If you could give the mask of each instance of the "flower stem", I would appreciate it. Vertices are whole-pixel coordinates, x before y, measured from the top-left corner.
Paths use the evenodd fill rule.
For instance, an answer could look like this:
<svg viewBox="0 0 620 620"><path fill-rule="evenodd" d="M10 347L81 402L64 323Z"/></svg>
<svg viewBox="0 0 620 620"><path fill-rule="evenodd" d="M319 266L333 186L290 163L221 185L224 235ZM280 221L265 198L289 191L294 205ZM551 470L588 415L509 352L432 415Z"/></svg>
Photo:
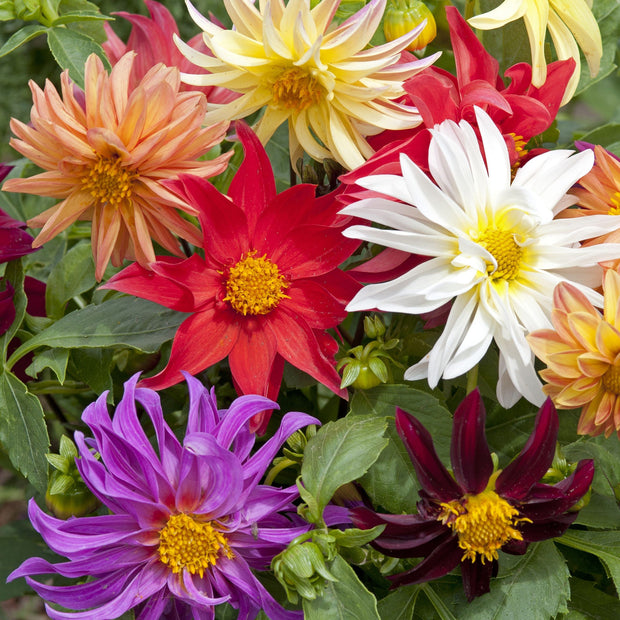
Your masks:
<svg viewBox="0 0 620 620"><path fill-rule="evenodd" d="M467 372L467 376L466 393L468 394L474 390L477 386L478 380L478 363Z"/></svg>
<svg viewBox="0 0 620 620"><path fill-rule="evenodd" d="M295 461L291 460L292 459L283 458L283 460L269 470L264 483L266 485L271 485L277 474L291 465L296 465Z"/></svg>

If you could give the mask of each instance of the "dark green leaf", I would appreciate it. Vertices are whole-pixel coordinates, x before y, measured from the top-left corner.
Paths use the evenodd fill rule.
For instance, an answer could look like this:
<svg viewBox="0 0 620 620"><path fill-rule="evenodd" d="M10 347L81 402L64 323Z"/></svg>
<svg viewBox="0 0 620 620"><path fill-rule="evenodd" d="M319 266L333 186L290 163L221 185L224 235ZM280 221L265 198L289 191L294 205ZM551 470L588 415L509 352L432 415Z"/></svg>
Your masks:
<svg viewBox="0 0 620 620"><path fill-rule="evenodd" d="M317 504L314 516L316 520L320 519L324 508L330 500L338 487L363 475L377 458L387 443L383 436L386 426L385 419L372 416L350 416L330 423L322 427L315 436L310 439L305 450L301 473L303 484L308 493L316 499Z"/></svg>
<svg viewBox="0 0 620 620"><path fill-rule="evenodd" d="M35 38L45 33L48 29L44 26L40 24L32 24L22 28L13 34L0 48L0 58L10 53L22 45Z"/></svg>
<svg viewBox="0 0 620 620"><path fill-rule="evenodd" d="M32 364L28 367L26 372L31 376L35 377L45 368L50 368L55 374L58 380L61 384L65 381L67 365L69 358L69 349L48 349L37 354L34 358Z"/></svg>
<svg viewBox="0 0 620 620"><path fill-rule="evenodd" d="M110 371L114 355L113 351L104 349L73 349L71 352L71 358L72 368L76 376L82 381L90 386L95 393L99 394L107 390L112 391L113 386Z"/></svg>
<svg viewBox="0 0 620 620"><path fill-rule="evenodd" d="M15 468L22 473L39 492L44 493L47 485L47 461L44 455L48 453L49 443L47 430L41 405L38 398L28 392L26 386L10 372L5 372L0 375L0 438L0 442Z"/></svg>
<svg viewBox="0 0 620 620"><path fill-rule="evenodd" d="M413 614L418 596L420 592L420 585L413 585L400 587L378 602L378 608L379 614L382 620L412 620Z"/></svg>
<svg viewBox="0 0 620 620"><path fill-rule="evenodd" d="M338 555L334 560L328 568L331 573L339 580L335 582L328 582L322 596L312 601L303 599L304 620L380 620L375 597L368 591L360 581L351 567Z"/></svg>
<svg viewBox="0 0 620 620"><path fill-rule="evenodd" d="M620 601L616 598L609 595L596 588L594 583L576 578L571 578L570 582L571 590L571 597L569 605L569 613L564 620L577 619L575 613L579 613L580 617L593 620L617 620L620 616Z"/></svg>
<svg viewBox="0 0 620 620"><path fill-rule="evenodd" d="M97 11L75 11L71 12L65 13L53 22L52 26L58 26L60 25L78 21L112 21L114 18L104 15Z"/></svg>
<svg viewBox="0 0 620 620"><path fill-rule="evenodd" d="M110 63L101 46L89 37L63 26L49 28L48 36L48 45L59 66L63 69L68 69L71 77L80 87L84 87L84 79L85 63L88 57L93 53L97 54L102 60L106 68L110 70Z"/></svg>
<svg viewBox="0 0 620 620"><path fill-rule="evenodd" d="M163 343L172 338L181 322L188 315L170 310L152 302L127 296L123 296L110 299L99 305L93 305L70 313L22 345L11 358L11 364L27 353L41 346L67 348L95 348L125 346L149 353L157 351Z"/></svg>

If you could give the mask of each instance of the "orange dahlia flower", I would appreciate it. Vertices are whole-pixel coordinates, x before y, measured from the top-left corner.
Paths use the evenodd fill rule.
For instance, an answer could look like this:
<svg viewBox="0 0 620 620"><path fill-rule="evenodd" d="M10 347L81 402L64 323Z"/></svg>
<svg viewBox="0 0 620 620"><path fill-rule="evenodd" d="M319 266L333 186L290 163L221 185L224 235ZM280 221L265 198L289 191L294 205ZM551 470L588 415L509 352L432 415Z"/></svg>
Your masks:
<svg viewBox="0 0 620 620"><path fill-rule="evenodd" d="M563 282L555 288L552 322L555 329L544 329L531 332L527 338L532 350L548 367L539 373L547 384L542 389L554 402L557 408L569 409L582 407L582 411L577 432L594 436L604 433L607 438L614 430L620 435L620 275L611 269L606 271L603 287L604 293L604 306L603 315L591 304L582 292L573 285Z"/></svg>
<svg viewBox="0 0 620 620"><path fill-rule="evenodd" d="M179 70L160 64L149 70L136 87L130 90L128 86L135 53L128 53L120 59L108 76L100 59L93 53L86 62L84 94L78 92L65 70L61 77L61 95L49 81L42 90L31 81L30 86L33 96L30 126L15 119L11 119L11 128L16 137L10 141L14 149L45 170L33 177L6 181L3 190L64 199L60 203L29 220L28 226L42 228L32 247L40 247L77 220L92 220L92 243L97 279L101 280L108 262L118 267L125 258L135 260L145 266L155 260L153 240L175 255L181 255L177 235L197 245L203 239L197 228L181 216L178 210L194 215L195 210L166 188L162 182L186 172L208 178L225 170L229 156L225 155L208 161L196 160L221 141L228 126L226 121L201 129L207 103L203 93L179 92L180 83Z"/></svg>

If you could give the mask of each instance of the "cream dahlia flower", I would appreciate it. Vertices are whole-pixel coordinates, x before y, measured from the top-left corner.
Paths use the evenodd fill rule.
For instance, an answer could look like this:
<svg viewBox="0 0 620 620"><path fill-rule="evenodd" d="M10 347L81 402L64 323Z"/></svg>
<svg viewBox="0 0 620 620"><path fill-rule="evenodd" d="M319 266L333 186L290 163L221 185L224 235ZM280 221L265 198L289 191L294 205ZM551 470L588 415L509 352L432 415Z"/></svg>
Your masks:
<svg viewBox="0 0 620 620"><path fill-rule="evenodd" d="M176 38L177 45L189 60L210 72L204 75L182 74L183 81L199 86L212 85L222 86L243 94L237 100L221 106L211 105L205 119L207 123L243 118L265 107L265 112L255 129L264 145L283 122L288 121L291 163L295 164L304 150L316 161L331 157L350 170L359 166L374 152L364 137L386 129L407 129L420 125L421 119L415 108L394 101L404 94L402 82L431 64L438 55L410 62L400 62L400 54L419 33L420 27L389 43L365 49L381 20L387 0L373 0L358 12L338 26L329 28L341 0L323 0L310 10L310 0L260 0L258 9L249 0L223 0L234 25L234 30L227 30L206 19L186 0L191 17L204 32L204 41L214 56L200 53Z"/></svg>
<svg viewBox="0 0 620 620"><path fill-rule="evenodd" d="M500 353L497 395L502 406L511 407L521 395L537 405L545 398L534 369L533 356L525 336L534 329L551 327L552 292L557 282L570 281L595 305L602 305L602 296L592 289L600 284L603 272L597 262L620 256L620 243L578 248L578 242L620 226L620 218L604 215L572 219L553 219L558 212L575 202L566 191L593 166L592 151L575 154L566 150L554 150L535 157L519 168L512 183L509 155L502 135L486 113L476 107L476 116L484 148L484 159L475 132L467 122L445 121L433 129L429 153L429 169L435 183L405 155L401 155L402 175L374 175L357 180L359 185L393 198L372 197L347 206L342 212L392 228L381 229L360 225L348 228L343 234L431 258L393 281L365 286L346 308L350 311L373 309L414 314L427 312L453 301L445 329L428 355L404 373L407 380L426 378L433 388L442 376L447 379L460 376L478 363L494 339Z"/></svg>
<svg viewBox="0 0 620 620"><path fill-rule="evenodd" d="M523 16L530 43L533 73L532 84L539 87L545 83L547 71L544 51L546 31L548 30L555 47L558 59L574 58L576 66L563 98L562 104L568 103L575 92L580 78L580 61L579 46L583 50L592 77L598 73L602 56L602 41L599 28L591 10L593 0L505 0L498 7L486 13L470 18L469 23L475 28L485 30L498 28Z"/></svg>
<svg viewBox="0 0 620 620"><path fill-rule="evenodd" d="M77 97L67 71L61 75L61 94L48 80L43 91L31 80L33 99L30 126L12 118L10 126L16 137L11 139L10 145L45 171L28 178L8 180L3 186L3 190L59 198L61 202L30 219L27 225L42 228L32 245L38 248L78 220L92 220L92 245L97 280L101 280L109 260L117 267L126 259L136 260L145 267L155 260L153 240L174 254L181 255L177 235L198 246L203 238L199 230L182 216L179 211L197 215L196 211L164 186L163 180L177 178L182 172L208 177L221 173L227 167L228 153L206 162L197 160L224 138L229 123L225 122L202 128L207 100L201 92L181 92L179 70L159 64L150 69L133 90L128 83L136 53L130 51L118 61L108 75L101 60L93 53L88 59L85 68L85 86L83 97Z"/></svg>

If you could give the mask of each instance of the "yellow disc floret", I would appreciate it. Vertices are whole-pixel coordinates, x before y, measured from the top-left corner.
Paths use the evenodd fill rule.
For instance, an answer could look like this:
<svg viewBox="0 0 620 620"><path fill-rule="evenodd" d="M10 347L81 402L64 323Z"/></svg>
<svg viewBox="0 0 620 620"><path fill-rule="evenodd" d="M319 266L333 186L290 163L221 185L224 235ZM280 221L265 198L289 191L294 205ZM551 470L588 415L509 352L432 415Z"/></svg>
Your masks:
<svg viewBox="0 0 620 620"><path fill-rule="evenodd" d="M518 275L523 254L523 248L517 243L513 232L490 227L485 230L476 241L487 250L495 259L497 263L497 269L492 263L488 265L487 271L491 279L501 279L510 280L514 278Z"/></svg>
<svg viewBox="0 0 620 620"><path fill-rule="evenodd" d="M121 164L120 159L108 158L99 157L94 165L92 165L88 173L82 180L83 188L87 191L100 203L108 203L117 205L122 201L129 198L132 192L132 183L136 174L124 168Z"/></svg>
<svg viewBox="0 0 620 620"><path fill-rule="evenodd" d="M604 374L602 378L602 383L604 388L609 392L611 392L616 395L620 395L620 365L612 365Z"/></svg>
<svg viewBox="0 0 620 620"><path fill-rule="evenodd" d="M232 558L233 554L223 533L214 528L211 522L199 522L194 516L180 513L170 516L166 524L159 533L159 552L160 560L171 568L173 573L177 573L184 569L193 574L198 573L202 579L205 570L214 565L221 556Z"/></svg>
<svg viewBox="0 0 620 620"><path fill-rule="evenodd" d="M611 195L610 200L610 206L608 212L609 215L620 215L620 191L616 191Z"/></svg>
<svg viewBox="0 0 620 620"><path fill-rule="evenodd" d="M443 523L448 525L458 536L459 545L464 551L462 560L469 559L473 562L480 556L482 563L486 560L491 561L498 558L497 551L505 544L511 540L523 540L521 533L513 527L518 523L529 519L519 518L519 511L491 489L486 489L479 494L467 495L460 500L456 500L446 503L441 503L442 510L438 519Z"/></svg>
<svg viewBox="0 0 620 620"><path fill-rule="evenodd" d="M283 292L289 285L275 263L266 258L266 256L256 257L256 249L248 252L229 270L226 285L226 296L223 301L228 301L234 310L243 315L261 315L269 313L279 304L281 300L289 297Z"/></svg>
<svg viewBox="0 0 620 620"><path fill-rule="evenodd" d="M300 111L318 103L323 99L325 91L315 76L310 72L304 69L297 67L291 67L285 69L277 75L276 79L272 86L273 102L275 106Z"/></svg>

